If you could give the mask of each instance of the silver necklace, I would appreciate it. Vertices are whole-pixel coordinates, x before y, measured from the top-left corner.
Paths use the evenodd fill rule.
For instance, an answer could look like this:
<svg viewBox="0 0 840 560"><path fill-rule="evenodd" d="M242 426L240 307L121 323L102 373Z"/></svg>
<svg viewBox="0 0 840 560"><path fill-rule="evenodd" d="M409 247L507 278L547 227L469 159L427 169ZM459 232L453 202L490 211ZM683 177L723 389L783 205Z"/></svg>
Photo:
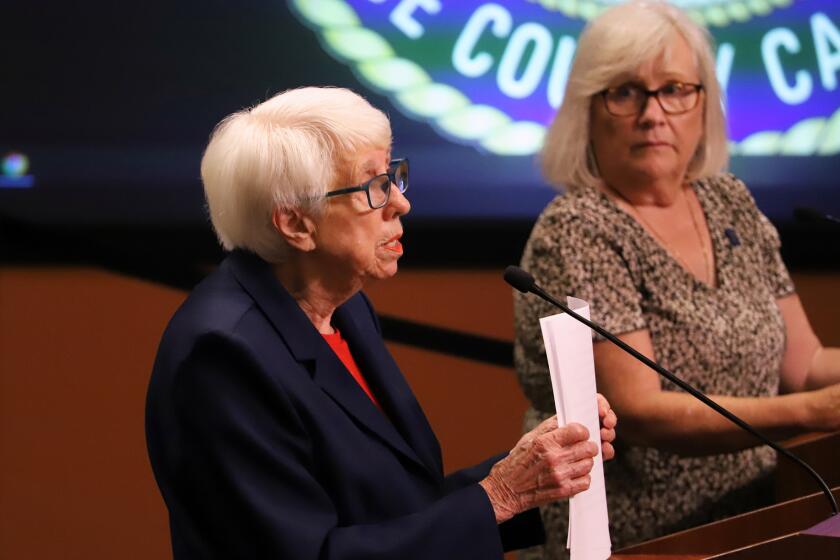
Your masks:
<svg viewBox="0 0 840 560"><path fill-rule="evenodd" d="M712 286L714 273L711 256L706 244L703 234L694 210L688 199L683 187L681 193L688 211L690 215L696 236L702 251L704 267L702 281ZM676 248L671 244L648 222L637 208L620 192L610 187L611 190L627 204L639 221L668 252L673 255L676 259L686 270L691 271L692 267L689 266L688 262Z"/></svg>

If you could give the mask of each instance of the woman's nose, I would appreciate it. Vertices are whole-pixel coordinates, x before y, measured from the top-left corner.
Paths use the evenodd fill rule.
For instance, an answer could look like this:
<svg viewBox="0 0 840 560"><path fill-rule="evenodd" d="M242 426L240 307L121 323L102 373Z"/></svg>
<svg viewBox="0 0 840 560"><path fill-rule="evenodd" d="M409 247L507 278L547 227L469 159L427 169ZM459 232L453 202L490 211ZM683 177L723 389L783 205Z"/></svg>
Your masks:
<svg viewBox="0 0 840 560"><path fill-rule="evenodd" d="M657 96L655 95L648 95L639 114L639 119L641 122L662 121L667 116Z"/></svg>
<svg viewBox="0 0 840 560"><path fill-rule="evenodd" d="M390 188L389 200L384 209L386 213L386 218L391 218L401 216L406 214L410 211L411 205L405 194L401 192L392 182Z"/></svg>

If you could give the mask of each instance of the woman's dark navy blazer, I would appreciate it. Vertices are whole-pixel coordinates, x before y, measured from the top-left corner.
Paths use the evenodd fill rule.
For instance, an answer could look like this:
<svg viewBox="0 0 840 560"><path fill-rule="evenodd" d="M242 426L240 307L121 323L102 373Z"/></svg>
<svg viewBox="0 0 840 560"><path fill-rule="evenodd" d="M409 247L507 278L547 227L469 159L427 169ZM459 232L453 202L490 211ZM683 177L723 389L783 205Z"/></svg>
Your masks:
<svg viewBox="0 0 840 560"><path fill-rule="evenodd" d="M221 266L197 287L173 317L162 338L148 392L146 424L148 448L154 472L169 511L175 560L204 558L341 559L501 559L504 550L538 543L543 536L538 514L534 509L498 527L486 493L476 484L499 456L471 469L443 477L440 447L415 397L383 342L378 322L367 298L360 292L337 309L333 318L381 405L379 410L360 388L294 300L276 280L269 265L249 252L233 251Z"/></svg>

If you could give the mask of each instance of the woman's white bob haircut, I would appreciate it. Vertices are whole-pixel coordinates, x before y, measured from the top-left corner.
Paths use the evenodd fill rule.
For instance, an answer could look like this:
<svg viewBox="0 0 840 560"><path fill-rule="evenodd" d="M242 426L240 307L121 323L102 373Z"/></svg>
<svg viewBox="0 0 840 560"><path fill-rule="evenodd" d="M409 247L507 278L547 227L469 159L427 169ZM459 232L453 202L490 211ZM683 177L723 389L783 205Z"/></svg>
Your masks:
<svg viewBox="0 0 840 560"><path fill-rule="evenodd" d="M612 7L588 24L581 35L562 104L548 131L541 155L543 175L556 187L576 188L596 185L599 173L590 149L590 106L595 95L610 86L622 75L633 73L639 66L660 56L668 57L671 46L680 36L686 41L695 56L699 78L705 90L704 117L704 131L696 152L689 164L686 180L692 180L716 174L723 170L728 160L726 129L722 95L716 76L710 34L681 10L663 1L641 0Z"/></svg>
<svg viewBox="0 0 840 560"><path fill-rule="evenodd" d="M277 263L284 260L288 247L271 222L274 208L299 208L318 215L324 210L324 193L349 181L351 160L363 149L388 149L391 144L391 131L388 117L351 90L328 87L307 87L285 91L254 107L234 113L219 123L213 132L201 163L201 174L211 221L220 242L226 250L240 248L252 251L268 262Z"/></svg>

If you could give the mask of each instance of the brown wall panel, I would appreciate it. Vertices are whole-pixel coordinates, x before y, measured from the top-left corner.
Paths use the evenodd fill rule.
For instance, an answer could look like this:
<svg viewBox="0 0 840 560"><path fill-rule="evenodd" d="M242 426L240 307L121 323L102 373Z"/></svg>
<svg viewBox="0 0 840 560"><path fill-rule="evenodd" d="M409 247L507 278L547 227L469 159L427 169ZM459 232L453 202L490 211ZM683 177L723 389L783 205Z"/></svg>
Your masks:
<svg viewBox="0 0 840 560"><path fill-rule="evenodd" d="M512 288L502 280L502 270L401 270L396 276L389 280L372 283L365 290L372 300L378 312L432 325L443 326L453 329L505 340L513 340Z"/></svg>
<svg viewBox="0 0 840 560"><path fill-rule="evenodd" d="M0 268L0 454L3 463L0 472L0 558L125 559L167 558L169 554L167 519L146 458L143 423L145 389L157 342L166 320L184 297L180 292L97 270L73 268Z"/></svg>

